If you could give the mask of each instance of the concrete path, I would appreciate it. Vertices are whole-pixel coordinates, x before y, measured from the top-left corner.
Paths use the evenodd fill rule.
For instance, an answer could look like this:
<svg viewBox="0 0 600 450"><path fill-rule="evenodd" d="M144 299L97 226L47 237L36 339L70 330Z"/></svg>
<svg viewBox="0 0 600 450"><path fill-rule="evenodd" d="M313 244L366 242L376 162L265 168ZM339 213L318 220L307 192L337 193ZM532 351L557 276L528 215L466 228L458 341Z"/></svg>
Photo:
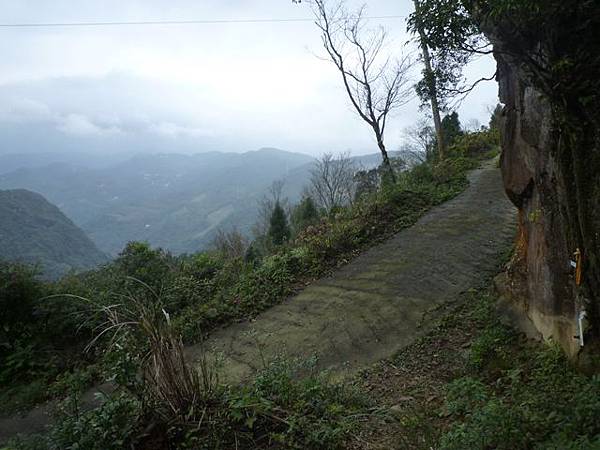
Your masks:
<svg viewBox="0 0 600 450"><path fill-rule="evenodd" d="M504 195L499 169L488 162L484 167L471 173L469 188L458 197L428 212L418 223L366 252L331 276L316 282L294 297L260 315L255 321L237 324L216 332L204 347L224 357L223 378L227 381L240 381L280 353L304 358L318 355L320 368L331 369L340 376L351 373L376 361L390 356L425 332L428 324L426 313L446 301L451 300L483 279L487 273L497 270L497 255L510 248L515 229L515 210ZM38 407L23 415L3 417L0 404L0 444L16 434L41 432L49 422L53 402ZM111 390L110 385L88 391L83 402L91 407L95 403L94 394L99 390ZM201 353L201 347L196 346L186 349L192 361Z"/></svg>
<svg viewBox="0 0 600 450"><path fill-rule="evenodd" d="M270 309L251 322L237 324L216 332L203 346L211 353L220 355L224 360L223 377L228 381L240 381L280 354L305 358L317 355L319 368L331 369L337 375L344 376L383 358L389 357L427 331L427 313L442 303L453 299L482 280L486 274L497 270L498 255L510 248L515 231L515 210L503 192L500 171L490 162L470 174L470 187L458 197L430 211L413 226L399 233L389 240L369 250L329 277L312 284L296 296ZM202 352L199 346L188 349L192 360Z"/></svg>

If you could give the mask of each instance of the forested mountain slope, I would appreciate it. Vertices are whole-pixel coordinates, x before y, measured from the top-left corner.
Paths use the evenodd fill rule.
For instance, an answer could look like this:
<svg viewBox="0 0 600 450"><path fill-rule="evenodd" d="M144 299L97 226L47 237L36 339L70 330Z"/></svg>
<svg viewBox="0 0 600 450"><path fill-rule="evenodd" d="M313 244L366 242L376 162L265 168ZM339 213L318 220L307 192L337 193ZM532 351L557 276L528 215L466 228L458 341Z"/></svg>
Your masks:
<svg viewBox="0 0 600 450"><path fill-rule="evenodd" d="M80 229L55 206L50 203L41 195L30 191L21 189L0 191L0 260L17 261L40 265L44 277L57 277L73 269L87 269L105 262L107 258Z"/></svg>
<svg viewBox="0 0 600 450"><path fill-rule="evenodd" d="M0 176L0 188L7 189L23 188L39 192L55 204L80 227L84 230L102 251L114 255L121 251L126 243L133 240L146 241L176 253L197 251L209 245L217 229L238 226L242 232L248 232L256 219L257 203L274 180L284 178L295 169L312 162L311 156L272 149L263 149L243 154L211 152L193 155L171 154L138 155L105 168L91 168L80 165L57 163L40 167L22 168ZM299 195L302 187L300 183L286 186L286 195ZM302 182L306 181L303 171Z"/></svg>
<svg viewBox="0 0 600 450"><path fill-rule="evenodd" d="M82 229L102 251L113 256L119 253L128 241L148 241L151 245L162 247L176 254L198 251L209 247L217 230L235 227L248 236L257 218L258 204L275 180L284 181L282 195L294 204L309 183L314 159L307 155L270 148L263 149L244 153L207 152L193 155L175 154L141 154L100 168L95 160L85 166L85 159L71 164L58 160L49 164L23 166L18 169L0 175L0 189L27 189L40 193L57 206ZM380 157L377 153L353 158L356 168L371 168L378 164Z"/></svg>

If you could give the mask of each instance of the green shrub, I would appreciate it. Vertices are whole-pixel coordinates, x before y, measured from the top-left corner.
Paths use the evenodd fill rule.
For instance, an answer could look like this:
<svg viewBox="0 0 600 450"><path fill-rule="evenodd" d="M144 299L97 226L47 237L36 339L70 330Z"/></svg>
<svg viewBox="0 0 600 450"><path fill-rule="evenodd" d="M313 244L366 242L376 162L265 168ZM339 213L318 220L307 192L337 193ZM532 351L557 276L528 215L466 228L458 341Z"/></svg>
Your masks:
<svg viewBox="0 0 600 450"><path fill-rule="evenodd" d="M470 349L469 356L469 361L473 367L480 369L486 366L493 365L502 367L508 363L508 354L507 347L511 344L515 337L514 332L503 326L498 325L486 328L474 341Z"/></svg>
<svg viewBox="0 0 600 450"><path fill-rule="evenodd" d="M40 402L45 400L48 395L48 383L46 379L40 378L24 378L15 384L14 379L9 387L0 391L0 402L3 414L27 411Z"/></svg>
<svg viewBox="0 0 600 450"><path fill-rule="evenodd" d="M449 183L463 180L467 171L474 168L475 165L473 160L465 157L456 157L458 158L446 159L437 163L433 168L432 173L433 179L437 184Z"/></svg>
<svg viewBox="0 0 600 450"><path fill-rule="evenodd" d="M138 284L126 282L128 277L138 280L158 290L168 282L170 273L173 269L175 262L173 257L168 253L160 249L152 249L146 242L129 242L124 249L119 255L112 265L120 276L121 281L125 282L127 287L138 286Z"/></svg>
<svg viewBox="0 0 600 450"><path fill-rule="evenodd" d="M43 294L43 284L36 278L38 274L35 268L19 264L0 262L0 356L11 350L33 332L35 303Z"/></svg>
<svg viewBox="0 0 600 450"><path fill-rule="evenodd" d="M595 449L600 441L600 424L597 419L600 412L600 376L589 378L575 370L556 346L542 349L523 348L521 354L506 358L504 362L506 367L499 371L495 368L481 372L482 381L469 377L458 379L448 386L446 407L454 421L447 433L442 438L439 448L448 450L459 449ZM497 351L499 343L504 342L504 332L492 327L492 331L485 331L474 352L478 354L486 354Z"/></svg>
<svg viewBox="0 0 600 450"><path fill-rule="evenodd" d="M62 404L58 423L51 429L48 439L48 449L55 449L120 450L129 447L135 437L140 418L141 404L131 396L124 394L116 394L110 398L99 407L90 411L82 412L75 406L69 405L71 398Z"/></svg>
<svg viewBox="0 0 600 450"><path fill-rule="evenodd" d="M500 144L498 131L486 130L466 133L458 137L449 150L450 154L455 158L457 157L480 158L488 158L495 156L497 154Z"/></svg>
<svg viewBox="0 0 600 450"><path fill-rule="evenodd" d="M258 268L246 267L234 289L234 296L240 307L252 315L284 298L292 292L293 283L303 274L302 259L286 250L281 253L270 256L264 259L262 264Z"/></svg>
<svg viewBox="0 0 600 450"><path fill-rule="evenodd" d="M446 409L452 414L466 414L483 405L488 401L490 395L487 387L482 381L469 377L465 377L454 381L447 386L447 400Z"/></svg>
<svg viewBox="0 0 600 450"><path fill-rule="evenodd" d="M69 397L59 404L56 411L57 420L46 435L36 435L21 439L14 439L2 450L63 450L67 449L104 450L121 450L125 448L130 448L139 433L138 427L140 423L141 404L131 396L121 393L108 397L103 405L95 409L87 411L80 410L77 398Z"/></svg>
<svg viewBox="0 0 600 450"><path fill-rule="evenodd" d="M430 163L422 163L415 166L412 170L404 175L410 180L410 184L428 184L433 182L434 178L432 170L432 167Z"/></svg>
<svg viewBox="0 0 600 450"><path fill-rule="evenodd" d="M90 365L82 368L77 368L71 371L66 371L60 374L56 378L56 380L50 388L50 394L54 397L64 398L75 393L83 393L88 388L97 380L99 375L97 365Z"/></svg>
<svg viewBox="0 0 600 450"><path fill-rule="evenodd" d="M467 416L468 423L456 426L442 438L440 448L446 450L482 450L489 449L508 450L527 449L522 428L523 418L514 409L497 399L492 399L484 404Z"/></svg>
<svg viewBox="0 0 600 450"><path fill-rule="evenodd" d="M344 385L333 383L329 380L326 373L315 373L311 368L311 364L303 364L282 360L276 360L257 376L247 391L266 402L273 412L287 411L286 427L271 433L272 439L288 448L307 449L330 449L343 448L343 443L356 424L354 416L366 407L366 402L361 396ZM294 373L299 370L310 370L309 375L298 379Z"/></svg>
<svg viewBox="0 0 600 450"><path fill-rule="evenodd" d="M224 391L217 408L211 411L213 427L208 435L206 429L174 434L183 437L177 448L209 449L220 448L257 449L262 448L314 449L341 449L352 431L356 427L357 415L365 410L366 402L359 395L340 384L333 383L324 375L311 374L299 380L295 371L306 369L306 365L291 361L277 360L270 364L246 386L231 387Z"/></svg>

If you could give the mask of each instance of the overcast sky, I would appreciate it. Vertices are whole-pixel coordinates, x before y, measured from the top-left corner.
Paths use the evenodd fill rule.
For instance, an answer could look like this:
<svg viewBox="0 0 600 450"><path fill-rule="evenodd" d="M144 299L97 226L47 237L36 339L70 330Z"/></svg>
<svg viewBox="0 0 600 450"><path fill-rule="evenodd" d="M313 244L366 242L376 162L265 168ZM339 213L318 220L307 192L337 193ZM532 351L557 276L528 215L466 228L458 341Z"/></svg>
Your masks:
<svg viewBox="0 0 600 450"><path fill-rule="evenodd" d="M316 57L323 54L315 25L310 22L281 23L221 24L61 28L0 28L0 153L64 149L75 150L91 149L108 152L131 150L198 152L212 150L245 151L267 146L313 154L348 149L357 154L377 151L369 131L352 110L337 73L331 64ZM310 11L306 5L294 5L289 0L87 0L0 0L0 23L174 20L269 19L310 18ZM461 105L460 114L464 123L473 118L487 123L487 108L498 100L496 83L485 83ZM415 122L419 115L417 100L397 112L388 130L388 147L393 150L402 143L402 128ZM401 54L408 37L404 18L371 21L388 29L392 40L387 50L392 54ZM369 15L409 15L412 0L369 0L367 4ZM466 69L471 78L494 73L494 60L483 58Z"/></svg>

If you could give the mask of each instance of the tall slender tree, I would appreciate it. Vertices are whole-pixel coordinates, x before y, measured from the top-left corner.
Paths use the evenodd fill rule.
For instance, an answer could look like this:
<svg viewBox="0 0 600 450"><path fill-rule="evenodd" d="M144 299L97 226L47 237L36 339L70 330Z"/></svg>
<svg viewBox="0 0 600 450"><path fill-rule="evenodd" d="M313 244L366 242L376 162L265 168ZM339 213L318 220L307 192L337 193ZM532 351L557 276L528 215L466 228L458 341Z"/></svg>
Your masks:
<svg viewBox="0 0 600 450"><path fill-rule="evenodd" d="M435 128L438 154L439 159L444 159L446 155L446 141L443 130L438 95L436 75L433 70L429 48L427 42L427 38L424 29L420 12L421 8L419 0L413 0L415 11L415 28L417 32L424 66L423 74L422 87L420 94L427 94L425 95L420 95L423 101L428 101L430 105Z"/></svg>

